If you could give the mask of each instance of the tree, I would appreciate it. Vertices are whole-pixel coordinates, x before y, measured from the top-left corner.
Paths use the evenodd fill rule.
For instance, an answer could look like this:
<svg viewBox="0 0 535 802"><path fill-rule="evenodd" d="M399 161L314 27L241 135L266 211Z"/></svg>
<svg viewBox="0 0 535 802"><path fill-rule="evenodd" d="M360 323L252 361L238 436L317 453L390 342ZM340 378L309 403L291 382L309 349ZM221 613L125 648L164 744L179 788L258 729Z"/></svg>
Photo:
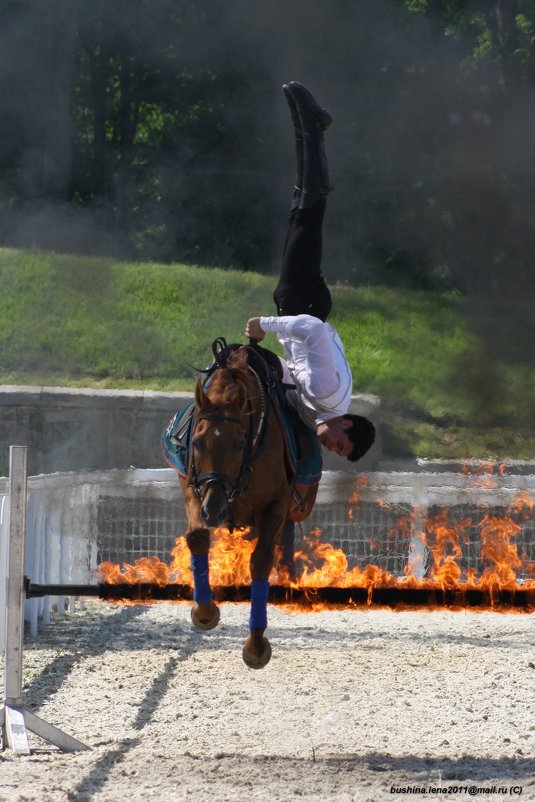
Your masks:
<svg viewBox="0 0 535 802"><path fill-rule="evenodd" d="M535 0L335 0L311 5L307 0L268 0L252 14L247 0L50 0L6 0L0 11L0 87L5 101L0 126L0 168L3 241L161 260L181 260L265 270L274 269L280 249L293 165L292 131L279 84L292 78L303 80L331 107L336 119L327 136L335 188L329 200L325 269L328 279L453 286L468 292L502 294L506 264L524 281L530 278L531 243L527 199L533 195L535 117L530 109L534 77Z"/></svg>

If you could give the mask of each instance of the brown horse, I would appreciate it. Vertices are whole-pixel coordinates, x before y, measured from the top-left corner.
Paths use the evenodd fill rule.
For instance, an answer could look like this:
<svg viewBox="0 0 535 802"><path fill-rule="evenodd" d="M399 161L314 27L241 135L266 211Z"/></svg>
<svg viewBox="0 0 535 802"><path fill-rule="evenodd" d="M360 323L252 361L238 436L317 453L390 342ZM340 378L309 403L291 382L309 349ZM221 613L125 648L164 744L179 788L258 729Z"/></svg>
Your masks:
<svg viewBox="0 0 535 802"><path fill-rule="evenodd" d="M191 553L194 578L194 604L192 610L192 621L200 629L212 629L219 622L219 610L213 600L208 577L208 559L210 544L210 528L218 526L248 526L257 541L249 563L252 578L250 632L244 644L243 658L248 667L263 668L271 658L271 647L264 633L267 626L267 598L275 548L287 517L291 514L291 491L285 459L284 435L269 394L256 371L247 362L247 345L235 351L216 368L206 389L198 380L195 392L194 428L191 440L187 478L181 478L188 521L187 544Z"/></svg>

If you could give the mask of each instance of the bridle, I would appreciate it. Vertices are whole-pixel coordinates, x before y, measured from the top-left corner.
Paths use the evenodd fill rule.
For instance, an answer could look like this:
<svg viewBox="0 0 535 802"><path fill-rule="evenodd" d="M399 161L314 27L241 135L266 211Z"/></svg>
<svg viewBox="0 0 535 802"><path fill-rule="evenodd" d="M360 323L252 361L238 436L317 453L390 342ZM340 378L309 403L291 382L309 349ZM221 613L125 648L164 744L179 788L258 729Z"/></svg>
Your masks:
<svg viewBox="0 0 535 802"><path fill-rule="evenodd" d="M202 503L210 486L217 484L221 486L228 504L231 504L248 490L253 473L253 467L252 463L260 453L267 424L267 396L262 382L255 370L249 364L247 368L256 378L260 392L260 413L257 425L254 429L253 416L250 401L248 401L249 408L248 412L249 424L247 430L241 417L228 415L220 411L200 412L196 418L196 424L202 420L216 421L223 424L229 424L239 425L246 434L242 460L237 476L233 477L223 472L215 471L198 472L195 460L194 448L191 449L190 475L192 489Z"/></svg>
<svg viewBox="0 0 535 802"><path fill-rule="evenodd" d="M251 458L250 427L244 448L242 462L237 476L233 477L225 473L217 471L210 471L198 473L195 461L194 447L191 451L191 484L194 492L202 503L209 487L215 484L222 486L227 502L230 504L244 492L248 486L248 480L252 474ZM245 431L244 424L240 417L227 415L221 412L207 412L198 414L196 420L197 424L200 420L211 420L223 423L237 424Z"/></svg>

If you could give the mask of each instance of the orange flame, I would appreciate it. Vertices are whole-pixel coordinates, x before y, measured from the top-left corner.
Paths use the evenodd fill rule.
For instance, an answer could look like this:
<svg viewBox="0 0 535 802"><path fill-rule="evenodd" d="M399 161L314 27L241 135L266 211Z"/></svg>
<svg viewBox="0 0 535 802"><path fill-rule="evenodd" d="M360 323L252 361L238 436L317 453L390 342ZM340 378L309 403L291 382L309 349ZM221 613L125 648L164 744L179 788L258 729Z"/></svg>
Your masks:
<svg viewBox="0 0 535 802"><path fill-rule="evenodd" d="M391 508L392 505L387 502L383 500L378 498L376 501L377 506L378 506L383 509L387 509Z"/></svg>
<svg viewBox="0 0 535 802"><path fill-rule="evenodd" d="M369 601L374 588L388 587L454 590L480 589L490 591L490 596L502 589L535 589L535 564L528 561L526 555L520 555L514 539L522 530L521 521L525 521L534 508L533 499L524 491L518 491L504 515L484 514L478 523L468 518L454 524L450 522L450 512L447 508L425 519L416 507L411 514L399 518L394 527L387 534L387 542L405 543L417 534L428 552L429 566L426 577L417 578L407 563L404 577L395 576L374 564L350 568L345 552L321 540L322 532L318 529L311 531L305 541L305 547L294 555L302 568L297 581L291 581L286 572L273 569L270 582L298 588L352 587L367 588ZM121 566L108 562L102 562L98 569L99 580L112 584L152 582L163 585L173 582L191 585L190 555L184 536L179 536L171 552L172 559L168 565L156 557L143 558ZM250 584L249 563L256 542L246 527L232 531L218 527L213 534L210 555L210 575L213 586L236 586ZM479 576L475 568L463 568L463 547L470 542L470 529L481 536L480 559L484 567ZM378 551L381 545L379 541L369 539L372 550ZM517 578L520 568L524 577L520 584Z"/></svg>
<svg viewBox="0 0 535 802"><path fill-rule="evenodd" d="M364 474L359 474L355 480L354 489L352 494L348 502L349 506L348 512L348 516L349 520L353 521L354 517L353 506L359 503L360 497L360 488L368 486L368 477Z"/></svg>
<svg viewBox="0 0 535 802"><path fill-rule="evenodd" d="M526 520L534 510L534 499L525 491L518 491L513 500L509 506L510 511L519 514L523 514L523 519Z"/></svg>

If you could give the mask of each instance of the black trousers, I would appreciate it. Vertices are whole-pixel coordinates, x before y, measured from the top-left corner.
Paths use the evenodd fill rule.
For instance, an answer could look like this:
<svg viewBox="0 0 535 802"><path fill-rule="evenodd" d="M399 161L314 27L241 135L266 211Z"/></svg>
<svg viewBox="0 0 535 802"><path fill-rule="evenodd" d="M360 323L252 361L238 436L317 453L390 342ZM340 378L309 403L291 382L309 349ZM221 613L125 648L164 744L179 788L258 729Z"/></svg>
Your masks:
<svg viewBox="0 0 535 802"><path fill-rule="evenodd" d="M326 202L323 198L318 204L308 209L293 209L290 213L279 280L273 296L279 315L311 314L325 321L331 309L331 295L322 275L321 268L323 237L322 232Z"/></svg>
<svg viewBox="0 0 535 802"><path fill-rule="evenodd" d="M273 296L279 315L310 314L325 321L331 309L331 295L322 275L321 268L323 237L323 220L327 201L323 198L317 205L307 209L292 209L289 216L287 233L284 247L279 280ZM294 561L295 541L295 523L288 518L285 524L280 540L282 550L280 564L286 566L292 579L296 577L296 569Z"/></svg>

